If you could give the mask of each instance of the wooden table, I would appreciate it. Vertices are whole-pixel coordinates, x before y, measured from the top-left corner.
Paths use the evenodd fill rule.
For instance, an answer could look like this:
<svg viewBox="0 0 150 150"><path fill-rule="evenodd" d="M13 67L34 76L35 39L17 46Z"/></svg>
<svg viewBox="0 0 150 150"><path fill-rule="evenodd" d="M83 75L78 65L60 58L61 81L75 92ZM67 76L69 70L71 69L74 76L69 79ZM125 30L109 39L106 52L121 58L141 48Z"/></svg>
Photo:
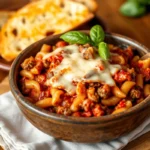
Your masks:
<svg viewBox="0 0 150 150"><path fill-rule="evenodd" d="M114 32L128 36L142 43L149 48L150 48L150 14L145 15L144 17L138 18L130 18L124 17L120 14L118 10L120 6L123 2L125 0L97 0L98 4L99 4L99 8L96 14L98 18L101 18L106 24L109 31ZM142 136L128 144L123 150L150 150L150 131ZM8 73L6 72L0 71L0 94L9 91L8 77ZM8 0L4 0L6 1L0 1L0 9L2 6L1 4L6 5L3 3L7 3ZM22 2L19 0L13 0L16 2ZM20 6L20 3L18 3L16 4ZM24 2L27 0L23 0ZM8 5L8 7L10 6L12 5ZM11 0L10 0L11 2L13 1Z"/></svg>

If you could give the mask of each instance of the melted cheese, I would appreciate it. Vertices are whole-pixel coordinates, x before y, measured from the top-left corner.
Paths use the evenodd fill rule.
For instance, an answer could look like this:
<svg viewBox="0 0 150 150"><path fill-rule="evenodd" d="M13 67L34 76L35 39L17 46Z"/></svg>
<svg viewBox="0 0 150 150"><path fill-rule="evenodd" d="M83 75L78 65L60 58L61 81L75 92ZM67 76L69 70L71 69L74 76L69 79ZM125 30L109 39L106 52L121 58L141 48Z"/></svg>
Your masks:
<svg viewBox="0 0 150 150"><path fill-rule="evenodd" d="M107 84L111 86L115 86L115 82L112 77L121 67L120 65L115 65L111 64L107 61L102 60L98 55L97 56L96 54L94 59L92 58L87 60L83 58L82 53L79 52L79 47L76 45L70 45L62 48L58 48L54 51L53 52L46 55L45 56L43 59L46 59L51 56L55 55L60 52L63 51L63 57L64 57L61 63L56 68L52 69L54 76L46 81L46 84L56 88L61 87L63 87L66 91L70 93L75 92L75 88L77 88L72 84L73 80L75 82L85 81L83 82L99 82ZM103 65L104 66L104 70L100 70L99 65ZM56 80L53 78L57 78L57 80Z"/></svg>

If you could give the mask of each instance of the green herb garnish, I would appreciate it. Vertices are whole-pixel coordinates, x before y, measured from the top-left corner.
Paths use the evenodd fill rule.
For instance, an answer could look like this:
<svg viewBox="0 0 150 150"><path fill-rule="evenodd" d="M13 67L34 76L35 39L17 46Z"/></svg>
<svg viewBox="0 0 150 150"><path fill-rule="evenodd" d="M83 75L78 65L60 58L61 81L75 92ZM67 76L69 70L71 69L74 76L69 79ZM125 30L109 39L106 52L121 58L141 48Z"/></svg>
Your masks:
<svg viewBox="0 0 150 150"><path fill-rule="evenodd" d="M107 44L108 43L102 42L100 44L99 42L98 48L98 52L100 56L101 57L106 60L110 57L110 53L109 48Z"/></svg>
<svg viewBox="0 0 150 150"><path fill-rule="evenodd" d="M101 26L100 25L96 25L92 27L90 31L90 36L89 36L86 34L82 32L78 31L71 31L66 33L61 36L60 37L60 38L69 43L74 44L86 44L88 43L98 48L98 52L101 58L105 59L106 61L110 56L110 54L109 49L107 43L103 42L105 37L105 33Z"/></svg>
<svg viewBox="0 0 150 150"><path fill-rule="evenodd" d="M82 44L91 43L90 37L84 33L83 33L79 31L72 31L68 32L62 35L60 38L69 43L74 44Z"/></svg>
<svg viewBox="0 0 150 150"><path fill-rule="evenodd" d="M120 8L120 11L122 15L130 17L137 17L142 16L146 13L147 9L147 6L150 5L150 0L128 0L124 2Z"/></svg>
<svg viewBox="0 0 150 150"><path fill-rule="evenodd" d="M103 41L104 41L105 35L104 31L100 25L96 25L92 27L90 31L90 37L92 41L95 46L98 46L99 43Z"/></svg>

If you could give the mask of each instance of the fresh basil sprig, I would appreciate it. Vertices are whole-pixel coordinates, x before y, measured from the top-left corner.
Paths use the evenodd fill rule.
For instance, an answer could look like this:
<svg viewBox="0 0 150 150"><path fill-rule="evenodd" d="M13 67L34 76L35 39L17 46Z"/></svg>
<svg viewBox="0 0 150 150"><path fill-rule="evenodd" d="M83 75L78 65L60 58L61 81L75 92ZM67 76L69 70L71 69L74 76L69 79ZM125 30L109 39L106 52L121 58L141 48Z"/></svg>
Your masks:
<svg viewBox="0 0 150 150"><path fill-rule="evenodd" d="M121 5L120 10L121 14L125 16L132 17L138 17L142 16L146 13L147 9L147 6L150 5L150 0L130 0L126 1Z"/></svg>
<svg viewBox="0 0 150 150"><path fill-rule="evenodd" d="M110 53L109 48L107 43L103 42L101 42L100 44L99 42L98 48L98 52L100 56L101 57L106 60L110 57Z"/></svg>
<svg viewBox="0 0 150 150"><path fill-rule="evenodd" d="M98 46L99 43L103 41L104 41L105 35L104 31L100 25L96 25L92 27L90 31L90 37L92 41L95 46Z"/></svg>
<svg viewBox="0 0 150 150"><path fill-rule="evenodd" d="M88 43L98 48L98 52L101 58L105 59L106 61L110 56L110 54L109 49L107 43L103 42L105 37L105 33L100 25L96 25L92 27L90 31L90 36L89 36L86 34L82 32L78 31L71 31L64 34L60 36L60 38L69 43L74 44L86 44Z"/></svg>
<svg viewBox="0 0 150 150"><path fill-rule="evenodd" d="M68 32L64 34L61 36L60 37L60 38L69 43L73 44L77 43L75 44L82 44L91 43L90 37L87 35L81 32L77 31L72 31Z"/></svg>

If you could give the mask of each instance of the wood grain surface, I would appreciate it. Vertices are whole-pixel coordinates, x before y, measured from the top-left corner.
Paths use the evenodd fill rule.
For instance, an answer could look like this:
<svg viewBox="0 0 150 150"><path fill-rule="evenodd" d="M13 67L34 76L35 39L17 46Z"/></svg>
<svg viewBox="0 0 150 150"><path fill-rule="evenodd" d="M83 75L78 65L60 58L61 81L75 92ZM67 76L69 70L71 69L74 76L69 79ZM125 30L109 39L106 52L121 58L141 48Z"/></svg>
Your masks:
<svg viewBox="0 0 150 150"><path fill-rule="evenodd" d="M99 8L97 11L96 16L101 19L105 22L109 30L109 31L125 35L134 39L140 42L149 48L150 48L150 13L140 18L130 18L122 16L118 11L120 6L124 1L125 0L97 0L98 4L99 4ZM135 140L129 143L123 150L150 150L150 131L142 136ZM4 1L0 0L0 9L15 9L22 6L24 4L28 2L30 0L6 0ZM0 94L9 91L8 76L8 72L0 71ZM1 146L0 149L1 150Z"/></svg>

